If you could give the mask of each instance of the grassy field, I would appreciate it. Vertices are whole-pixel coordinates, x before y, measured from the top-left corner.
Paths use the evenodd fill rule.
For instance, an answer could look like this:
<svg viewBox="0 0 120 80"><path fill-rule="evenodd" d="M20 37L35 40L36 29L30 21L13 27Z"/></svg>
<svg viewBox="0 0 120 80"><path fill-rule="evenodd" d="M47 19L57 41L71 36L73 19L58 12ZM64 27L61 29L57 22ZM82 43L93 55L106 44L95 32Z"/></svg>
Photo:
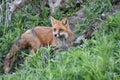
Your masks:
<svg viewBox="0 0 120 80"><path fill-rule="evenodd" d="M28 29L38 25L50 25L50 21L46 15L50 14L49 13L49 8L45 8L41 16L42 17L32 16L28 18L25 14L21 15L22 12L18 12L14 17L13 21L15 21L9 26L5 27L1 24L0 37L0 80L119 80L120 78L120 12L115 12L114 16L110 15L108 15L107 20L101 20L100 17L101 13L105 12L109 14L109 11L113 9L111 3L110 5L109 0L103 0L105 1L99 0L95 0L92 2L97 4L92 5L88 5L88 1L81 6L85 8L86 14L86 19L84 23L79 24L79 26L84 24L86 25L90 25L91 21L95 20L96 19L100 20L102 22L98 25L100 29L94 32L95 36L91 39L87 40L84 40L84 44L76 47L72 47L67 51L61 52L57 50L53 53L56 55L52 58L51 59L50 49L51 51L50 47L45 48L41 48L37 51L35 55L33 57L25 54L29 52L27 51L23 51L19 57L27 56L27 60L22 64L20 65L25 68L21 70L16 67L15 69L16 69L15 73L6 75L3 73L2 64L4 58L6 53L8 52L13 43L21 33L22 33ZM64 17L65 16L70 16L74 13L69 12L65 14L63 14L60 10L55 14L52 15L59 19L60 19ZM85 26L81 27L81 31L85 28L83 27ZM74 9L73 12L75 12ZM87 0L90 1L92 0Z"/></svg>

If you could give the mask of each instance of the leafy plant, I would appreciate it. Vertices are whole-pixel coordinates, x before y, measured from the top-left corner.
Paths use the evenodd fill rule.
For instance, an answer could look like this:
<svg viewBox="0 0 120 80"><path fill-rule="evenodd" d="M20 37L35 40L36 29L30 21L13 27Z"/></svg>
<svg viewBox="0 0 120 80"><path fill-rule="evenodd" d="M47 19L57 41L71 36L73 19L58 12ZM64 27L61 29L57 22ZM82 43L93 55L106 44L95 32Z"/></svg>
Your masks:
<svg viewBox="0 0 120 80"><path fill-rule="evenodd" d="M14 43L18 36L19 36L28 29L30 29L38 25L49 26L51 25L49 18L50 9L46 7L42 11L41 15L35 15L35 11L33 9L31 14L30 14L30 10L27 8L22 8L27 12L20 12L22 11L17 12L14 16L13 21L9 26L7 26L5 31L4 32L4 27L6 27L2 24L0 24L1 29L0 30L0 70L0 80L119 80L120 78L120 34L119 36L120 30L120 17L119 13L117 13L113 16L108 16L108 21L102 21L102 23L103 24L99 25L103 27L103 30L99 31L97 31L93 34L95 34L94 39L86 40L84 40L84 44L80 46L75 47L71 47L68 51L60 52L59 50L55 50L53 55L52 53L51 55L51 49L48 45L48 47L41 48L37 50L36 54L32 55L33 56L28 55L29 51L24 51L18 56L23 58L20 59L25 59L22 57L26 57L24 63L20 64L23 69L20 70L17 66L15 66L16 72L12 74L7 75L3 74L2 64L5 56L10 49L13 43ZM84 23L82 24L75 24L78 26L79 30L77 30L77 33L80 34L91 24L91 22L95 20L97 18L98 20L101 14L101 13L106 12L112 9L112 7L109 1L110 0L86 0L86 1L83 5L86 11L86 19ZM63 17L72 15L74 13L74 9L70 12L63 14L63 11L59 10L54 14L51 14L57 19L61 20ZM28 13L31 15L25 14L27 13ZM29 8L32 9L32 7Z"/></svg>

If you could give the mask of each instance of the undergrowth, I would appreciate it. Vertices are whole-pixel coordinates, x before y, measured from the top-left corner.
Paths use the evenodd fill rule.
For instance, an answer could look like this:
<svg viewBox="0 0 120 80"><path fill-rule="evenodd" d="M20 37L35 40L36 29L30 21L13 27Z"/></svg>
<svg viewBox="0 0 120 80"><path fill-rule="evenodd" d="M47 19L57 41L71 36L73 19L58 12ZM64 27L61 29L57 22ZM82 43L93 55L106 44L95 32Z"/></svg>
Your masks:
<svg viewBox="0 0 120 80"><path fill-rule="evenodd" d="M5 25L0 25L1 29L0 30L0 74L0 80L119 80L120 78L120 27L120 14L119 12L115 14L114 15L114 16L109 15L107 21L102 20L100 24L101 28L98 32L97 30L93 33L95 34L94 38L93 38L89 40L84 40L84 44L80 46L75 47L71 47L68 51L60 52L58 50L54 51L54 55L51 55L51 50L49 46L45 48L41 48L37 50L36 54L32 56L25 54L29 52L25 51L20 54L22 56L26 55L27 56L25 61L21 64L20 64L23 68L21 71L16 65L15 69L16 69L15 73L6 75L3 73L2 64L4 58L10 48L17 38L19 36L28 29L32 28L39 25L46 26L50 26L51 24L49 19L48 18L50 9L46 7L44 8L42 13L41 16L35 15L30 16L30 17L26 14L24 14L20 11L15 14L13 20L13 21L9 26L5 27L3 26ZM79 28L80 26L81 31L88 27L90 25L92 21L97 18L100 19L100 14L106 12L110 11L112 9L112 5L108 2L110 0L103 0L105 1L100 0L96 0L92 1L88 0L81 6L85 7L86 13L86 18L84 23L82 24L77 24ZM52 15L59 20L66 16L70 16L74 14L69 12L64 14L63 15L64 12L58 9L57 13L53 14ZM97 3L93 5L90 5L94 3ZM88 5L88 1L89 3L89 8Z"/></svg>

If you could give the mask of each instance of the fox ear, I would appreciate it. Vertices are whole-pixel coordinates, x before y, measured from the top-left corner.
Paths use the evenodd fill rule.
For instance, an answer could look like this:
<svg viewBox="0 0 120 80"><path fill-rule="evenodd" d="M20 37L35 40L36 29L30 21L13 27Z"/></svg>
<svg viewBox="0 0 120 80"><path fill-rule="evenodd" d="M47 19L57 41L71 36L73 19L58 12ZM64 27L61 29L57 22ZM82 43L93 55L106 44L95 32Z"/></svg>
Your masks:
<svg viewBox="0 0 120 80"><path fill-rule="evenodd" d="M53 25L58 21L53 17L52 16L50 17L52 25Z"/></svg>
<svg viewBox="0 0 120 80"><path fill-rule="evenodd" d="M61 21L63 25L67 25L68 27L69 23L67 18L63 18L65 19L61 19L63 20Z"/></svg>

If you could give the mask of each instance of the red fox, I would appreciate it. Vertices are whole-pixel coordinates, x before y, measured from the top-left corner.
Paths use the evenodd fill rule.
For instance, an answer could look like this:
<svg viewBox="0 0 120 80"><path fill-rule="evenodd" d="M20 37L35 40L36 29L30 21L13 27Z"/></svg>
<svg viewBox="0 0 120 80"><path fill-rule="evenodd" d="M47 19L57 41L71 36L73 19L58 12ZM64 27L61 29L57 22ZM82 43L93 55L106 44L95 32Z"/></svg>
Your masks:
<svg viewBox="0 0 120 80"><path fill-rule="evenodd" d="M58 45L58 48L64 47L68 48L69 47L73 44L73 33L69 27L69 24L67 18L65 18L61 21L58 20L52 17L51 18L52 27L43 27L39 26L32 29L28 30L19 37L18 39L13 45L9 52L6 56L3 64L3 69L6 74L10 72L12 66L16 59L18 54L21 50L26 48L29 47L30 47L31 51L30 49L30 54L35 53L37 49L41 47L50 45L52 47L57 47Z"/></svg>

